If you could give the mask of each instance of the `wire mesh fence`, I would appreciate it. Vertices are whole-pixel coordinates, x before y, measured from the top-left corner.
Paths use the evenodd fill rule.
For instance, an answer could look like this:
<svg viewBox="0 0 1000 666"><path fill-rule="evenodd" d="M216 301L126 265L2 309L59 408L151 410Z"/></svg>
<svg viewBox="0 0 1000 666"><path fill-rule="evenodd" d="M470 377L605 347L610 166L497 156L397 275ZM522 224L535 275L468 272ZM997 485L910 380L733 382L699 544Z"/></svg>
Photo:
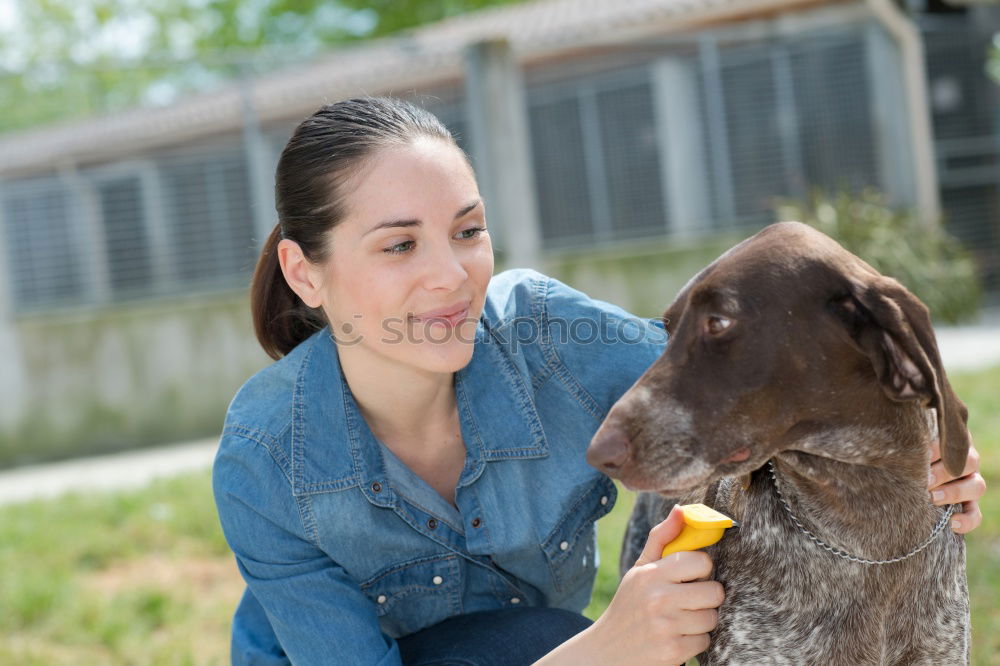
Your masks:
<svg viewBox="0 0 1000 666"><path fill-rule="evenodd" d="M597 72L528 77L526 99L542 240L545 248L588 247L610 242L761 226L773 219L773 197L803 197L811 187L886 187L892 180L885 154L897 145L886 137L885 113L877 111L880 81L872 45L873 22L864 21L791 35L739 40L712 30L651 52L627 65ZM276 222L268 197L255 190L253 172L271 174L295 120L258 128L248 119L247 127L196 142L150 150L110 164L67 164L30 177L0 180L0 206L11 304L15 312L48 311L246 287L266 229ZM977 251L988 289L1000 292L1000 215L998 165L997 91L983 68L988 32L961 16L923 26L942 201L948 228ZM469 141L461 88L416 96L454 131L461 146L475 156L475 147ZM259 140L263 150L250 150L246 142ZM906 122L900 101L897 122Z"/></svg>

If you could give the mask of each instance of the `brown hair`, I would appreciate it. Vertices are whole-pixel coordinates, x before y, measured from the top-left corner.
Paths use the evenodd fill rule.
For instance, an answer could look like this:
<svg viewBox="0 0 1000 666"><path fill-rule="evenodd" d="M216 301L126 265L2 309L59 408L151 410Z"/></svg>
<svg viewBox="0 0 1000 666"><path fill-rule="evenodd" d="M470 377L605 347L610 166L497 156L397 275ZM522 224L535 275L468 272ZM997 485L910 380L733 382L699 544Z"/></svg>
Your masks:
<svg viewBox="0 0 1000 666"><path fill-rule="evenodd" d="M347 212L345 184L363 169L378 149L395 145L404 145L422 136L444 139L460 150L449 130L430 112L405 100L389 97L362 97L325 105L298 125L282 152L277 165L275 179L275 203L279 221L264 245L253 275L250 292L252 315L256 337L266 353L276 361L312 334L329 323L321 307L312 308L303 303L284 278L277 255L277 244L282 238L296 241L308 262L323 265L330 257L326 234L343 220Z"/></svg>

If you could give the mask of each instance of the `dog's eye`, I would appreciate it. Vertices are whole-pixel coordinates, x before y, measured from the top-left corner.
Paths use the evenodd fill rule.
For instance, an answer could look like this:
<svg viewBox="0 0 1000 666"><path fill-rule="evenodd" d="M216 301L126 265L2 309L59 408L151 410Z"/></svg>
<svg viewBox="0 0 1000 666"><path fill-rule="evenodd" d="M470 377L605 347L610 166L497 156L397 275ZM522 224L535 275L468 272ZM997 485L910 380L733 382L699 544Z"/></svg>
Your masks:
<svg viewBox="0 0 1000 666"><path fill-rule="evenodd" d="M729 318L718 316L710 316L706 318L705 325L707 332L711 334L719 334L730 328L733 322Z"/></svg>

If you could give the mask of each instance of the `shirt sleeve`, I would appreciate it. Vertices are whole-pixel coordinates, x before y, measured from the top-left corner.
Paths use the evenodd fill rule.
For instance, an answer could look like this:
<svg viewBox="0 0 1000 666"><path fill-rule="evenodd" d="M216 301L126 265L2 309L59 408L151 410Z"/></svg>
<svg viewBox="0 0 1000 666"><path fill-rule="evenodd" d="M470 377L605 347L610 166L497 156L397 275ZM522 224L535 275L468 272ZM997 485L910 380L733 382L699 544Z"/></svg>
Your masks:
<svg viewBox="0 0 1000 666"><path fill-rule="evenodd" d="M547 332L549 352L557 357L568 372L569 380L578 383L577 389L593 400L602 417L664 351L668 336L660 320L639 317L614 304L594 298L554 278L546 277L542 328Z"/></svg>
<svg viewBox="0 0 1000 666"><path fill-rule="evenodd" d="M213 467L213 491L224 535L235 556L240 573L264 610L276 636L287 656L297 666L318 664L401 665L400 653L395 640L381 632L375 606L341 567L304 535L299 510L284 473L263 444L238 435L224 434Z"/></svg>

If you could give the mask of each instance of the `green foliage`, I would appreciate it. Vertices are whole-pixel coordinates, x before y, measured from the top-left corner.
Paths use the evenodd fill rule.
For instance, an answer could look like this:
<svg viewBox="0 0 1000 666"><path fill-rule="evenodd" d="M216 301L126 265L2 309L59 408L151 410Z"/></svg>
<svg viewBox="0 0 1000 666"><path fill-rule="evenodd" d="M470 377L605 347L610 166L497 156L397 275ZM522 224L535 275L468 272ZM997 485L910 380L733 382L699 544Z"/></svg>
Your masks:
<svg viewBox="0 0 1000 666"><path fill-rule="evenodd" d="M776 208L778 220L796 220L810 225L829 235L880 272L898 280L926 304L935 320L944 323L955 323L970 319L978 312L982 296L982 291L973 257L957 240L938 225L929 228L923 225L914 212L897 210L890 207L884 194L869 187L856 194L841 190L833 195L817 190L811 193L808 202L781 199Z"/></svg>
<svg viewBox="0 0 1000 666"><path fill-rule="evenodd" d="M1000 40L995 36L993 41L988 49L986 62L984 68L985 72L996 83L1000 83Z"/></svg>
<svg viewBox="0 0 1000 666"><path fill-rule="evenodd" d="M521 0L408 0L378 1L344 0L334 3L320 0L182 0L173 3L156 0L13 0L17 23L0 27L0 133L77 118L108 113L143 104L164 104L184 94L205 91L244 74L258 74L310 61L331 48L389 34L491 5L511 4Z"/></svg>

